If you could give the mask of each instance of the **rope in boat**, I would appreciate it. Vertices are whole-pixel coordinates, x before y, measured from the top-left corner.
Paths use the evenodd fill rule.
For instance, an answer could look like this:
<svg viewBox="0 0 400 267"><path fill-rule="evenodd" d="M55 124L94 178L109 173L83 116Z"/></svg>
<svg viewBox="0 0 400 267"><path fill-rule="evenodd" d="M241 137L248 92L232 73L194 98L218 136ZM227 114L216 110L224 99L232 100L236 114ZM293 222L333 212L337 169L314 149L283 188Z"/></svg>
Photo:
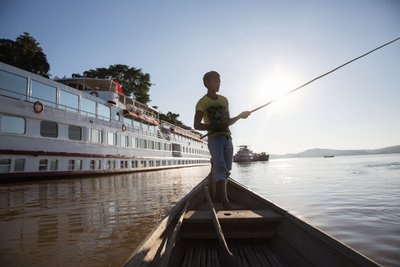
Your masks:
<svg viewBox="0 0 400 267"><path fill-rule="evenodd" d="M320 75L313 79L297 87L278 98L272 100L250 111L250 113L252 113L271 104L272 103L292 93L312 83L319 79L324 77L347 65L370 54L386 46L399 40L400 40L400 36L384 44L365 53L357 57L352 59L341 65L321 75ZM213 133L214 132L211 132L202 136L201 135L201 139Z"/></svg>

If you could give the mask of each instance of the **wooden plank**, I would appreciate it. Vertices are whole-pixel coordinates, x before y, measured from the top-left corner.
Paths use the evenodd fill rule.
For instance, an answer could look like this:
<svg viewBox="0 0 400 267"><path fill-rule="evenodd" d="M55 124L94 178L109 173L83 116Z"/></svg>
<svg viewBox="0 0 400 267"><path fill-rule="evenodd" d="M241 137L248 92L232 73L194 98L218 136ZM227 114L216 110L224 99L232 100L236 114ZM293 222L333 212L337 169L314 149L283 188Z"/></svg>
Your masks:
<svg viewBox="0 0 400 267"><path fill-rule="evenodd" d="M190 202L190 200L188 200L185 205L178 220L173 232L168 240L166 247L165 252L162 258L161 262L159 266L162 267L167 267L170 257L172 251L175 246L177 237L180 231L182 225L183 219Z"/></svg>
<svg viewBox="0 0 400 267"><path fill-rule="evenodd" d="M206 249L206 256L207 260L206 262L206 266L210 266L210 267L212 266L211 257L212 248L211 246L207 246Z"/></svg>
<svg viewBox="0 0 400 267"><path fill-rule="evenodd" d="M241 267L250 267L247 262L245 257L242 253L242 252L239 248L237 244L236 244L231 247L232 249L232 251L236 258L238 258L241 264Z"/></svg>
<svg viewBox="0 0 400 267"><path fill-rule="evenodd" d="M209 216L210 217L208 218L213 220L216 233L221 246L224 252L229 255L232 256L232 254L229 249L226 242L222 229L218 220L216 212L213 206L212 201L208 192L208 188L206 186L204 190L206 197L206 199L209 205L210 211L208 211Z"/></svg>
<svg viewBox="0 0 400 267"><path fill-rule="evenodd" d="M250 246L250 248L253 252L255 256L261 264L260 266L266 266L264 267L270 266L269 261L268 261L266 256L261 252L259 248L260 244L256 245Z"/></svg>
<svg viewBox="0 0 400 267"><path fill-rule="evenodd" d="M270 248L265 245L260 247L261 251L265 254L273 267L284 267L287 265L281 261L280 258L273 253Z"/></svg>
<svg viewBox="0 0 400 267"><path fill-rule="evenodd" d="M273 230L267 230L260 228L250 228L244 229L240 229L224 230L224 234L225 238L232 239L261 239L259 238L268 239L274 237L277 233ZM185 229L181 234L182 238L189 239L215 239L216 237L215 231L212 229L203 229L194 228L190 229Z"/></svg>
<svg viewBox="0 0 400 267"><path fill-rule="evenodd" d="M275 222L279 222L282 218L282 216L275 212L271 210L231 210L229 211L220 211L216 212L217 217L221 224L226 223L252 223ZM205 223L209 223L212 217L209 211L203 210L191 210L186 213L184 218L185 224L192 223L199 223L197 224Z"/></svg>
<svg viewBox="0 0 400 267"><path fill-rule="evenodd" d="M192 261L191 258L192 260L193 250L193 245L189 245L186 249L185 255L184 258L182 265L183 266L190 266Z"/></svg>

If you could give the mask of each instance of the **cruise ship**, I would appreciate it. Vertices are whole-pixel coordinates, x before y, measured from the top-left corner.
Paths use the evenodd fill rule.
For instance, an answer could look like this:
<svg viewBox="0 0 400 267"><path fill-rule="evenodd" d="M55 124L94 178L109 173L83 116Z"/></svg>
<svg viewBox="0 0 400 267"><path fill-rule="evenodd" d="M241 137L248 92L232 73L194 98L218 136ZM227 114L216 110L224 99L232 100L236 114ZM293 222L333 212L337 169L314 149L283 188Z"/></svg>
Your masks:
<svg viewBox="0 0 400 267"><path fill-rule="evenodd" d="M207 140L202 140L199 132L182 128L159 119L159 111L124 95L118 88L118 83L110 79L72 78L52 80L0 62L0 179L10 178L15 179L27 177L53 177L71 175L122 173L204 165L210 164L210 156L207 146Z"/></svg>

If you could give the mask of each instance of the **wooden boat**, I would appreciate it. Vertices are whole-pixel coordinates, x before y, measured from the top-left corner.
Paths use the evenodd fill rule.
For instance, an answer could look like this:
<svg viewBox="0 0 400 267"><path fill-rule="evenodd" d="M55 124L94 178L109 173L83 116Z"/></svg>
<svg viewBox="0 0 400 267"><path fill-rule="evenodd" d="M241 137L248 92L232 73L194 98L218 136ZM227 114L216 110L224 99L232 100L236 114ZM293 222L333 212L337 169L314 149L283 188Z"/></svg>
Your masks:
<svg viewBox="0 0 400 267"><path fill-rule="evenodd" d="M208 191L209 178L206 178L177 204L125 262L124 266L250 266L342 266L378 266L380 265L318 229L308 224L267 200L247 189L236 181L230 179L227 184L228 190L228 196L231 202L231 210L223 210L219 203L212 204Z"/></svg>

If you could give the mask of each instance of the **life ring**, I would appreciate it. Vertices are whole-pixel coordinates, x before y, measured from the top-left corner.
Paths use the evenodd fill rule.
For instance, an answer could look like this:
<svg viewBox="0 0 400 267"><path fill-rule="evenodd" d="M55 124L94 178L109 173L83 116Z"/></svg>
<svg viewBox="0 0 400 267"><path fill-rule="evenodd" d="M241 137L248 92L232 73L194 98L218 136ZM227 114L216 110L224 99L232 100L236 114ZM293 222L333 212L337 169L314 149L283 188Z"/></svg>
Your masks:
<svg viewBox="0 0 400 267"><path fill-rule="evenodd" d="M126 125L124 123L122 126L122 131L124 131L124 133L127 129Z"/></svg>
<svg viewBox="0 0 400 267"><path fill-rule="evenodd" d="M41 101L36 101L33 105L33 109L35 113L42 113L44 111L44 107L43 103L39 102Z"/></svg>
<svg viewBox="0 0 400 267"><path fill-rule="evenodd" d="M98 97L98 93L99 92L94 91L90 92L90 95L92 95L96 97Z"/></svg>

